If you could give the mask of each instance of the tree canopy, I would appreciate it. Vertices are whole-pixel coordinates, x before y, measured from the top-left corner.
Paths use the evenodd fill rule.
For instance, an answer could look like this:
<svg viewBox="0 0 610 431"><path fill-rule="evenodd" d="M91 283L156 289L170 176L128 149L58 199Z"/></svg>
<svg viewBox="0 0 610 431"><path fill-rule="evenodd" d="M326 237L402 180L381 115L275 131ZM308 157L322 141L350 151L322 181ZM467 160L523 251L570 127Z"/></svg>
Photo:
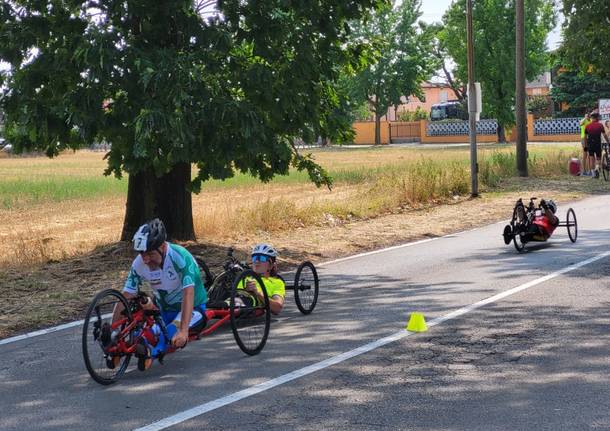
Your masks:
<svg viewBox="0 0 610 431"><path fill-rule="evenodd" d="M481 82L483 97L483 115L489 118L496 118L500 127L498 131L500 141L504 141L504 128L515 124L514 108L516 83L515 74L515 1L495 0L473 2L474 49L475 55L475 80ZM533 81L549 64L546 42L546 37L555 25L555 16L552 0L525 0L525 9L526 78ZM456 0L443 17L444 27L442 38L447 51L456 63L456 75L461 82L467 82L467 50L466 19L466 0Z"/></svg>
<svg viewBox="0 0 610 431"><path fill-rule="evenodd" d="M397 6L388 5L379 9L367 20L354 23L354 39L371 41L376 49L376 60L353 77L351 88L353 100L367 100L377 122L376 133L376 143L379 144L379 120L391 106L395 106L401 103L401 97L417 96L420 100L425 99L421 90L421 83L430 77L434 71L435 63L432 56L432 47L433 33L423 24L416 22L421 15L420 8L421 0L405 0Z"/></svg>
<svg viewBox="0 0 610 431"><path fill-rule="evenodd" d="M340 141L346 130L345 122L335 120L336 111L344 101L334 85L344 69L362 67L366 43L350 40L348 21L359 20L371 10L387 3L382 0L322 0L305 2L224 0L217 2L217 14L202 16L199 3L191 0L37 0L10 0L0 5L0 59L11 66L0 75L1 105L6 114L6 132L17 151L37 149L52 157L67 148L75 149L102 140L112 143L106 173L121 176L124 171L131 175L127 209L134 209L136 214L124 231L124 239L144 219L162 213L165 205L190 214L190 190L198 190L203 180L229 178L237 171L248 172L266 182L277 174L287 174L290 166L307 170L315 184L330 184L331 179L310 157L299 154L293 145L295 137L309 141L320 135ZM157 187L137 208L129 198ZM188 193L187 202L167 201L167 197L184 189ZM176 181L175 187L161 190L155 180ZM189 220L178 218L169 231L178 232L178 224ZM190 164L198 168L191 182ZM192 232L175 236L192 237Z"/></svg>
<svg viewBox="0 0 610 431"><path fill-rule="evenodd" d="M599 98L610 98L610 82L606 79L594 73L583 74L568 70L560 70L553 82L553 87L551 91L551 96L555 102L562 103L567 103L568 107L561 115L568 116L580 116L597 107Z"/></svg>
<svg viewBox="0 0 610 431"><path fill-rule="evenodd" d="M607 30L610 23L610 3L606 0L563 0L563 14L565 18L562 29L563 35L561 50L564 54L564 58L572 69L585 73L591 71L603 77L610 75L610 64L608 60L608 48L610 44L610 34Z"/></svg>

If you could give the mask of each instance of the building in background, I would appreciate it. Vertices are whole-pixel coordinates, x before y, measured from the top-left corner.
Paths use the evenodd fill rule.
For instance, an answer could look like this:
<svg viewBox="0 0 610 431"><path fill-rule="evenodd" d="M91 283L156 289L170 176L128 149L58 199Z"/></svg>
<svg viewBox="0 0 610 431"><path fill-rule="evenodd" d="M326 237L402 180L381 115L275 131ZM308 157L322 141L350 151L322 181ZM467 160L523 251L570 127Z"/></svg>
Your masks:
<svg viewBox="0 0 610 431"><path fill-rule="evenodd" d="M389 107L386 115L382 117L382 121L400 121L401 112L414 112L419 109L424 111L429 115L434 105L458 100L455 93L448 84L441 82L428 82L422 84L422 91L425 97L425 101L420 101L416 96L402 97L401 99L403 103L395 107ZM552 112L552 102L550 98L550 93L552 86L550 72L544 72L534 80L526 83L526 93L528 98L548 98L549 112ZM371 116L369 120L373 121L375 117ZM483 92L485 91L483 86Z"/></svg>

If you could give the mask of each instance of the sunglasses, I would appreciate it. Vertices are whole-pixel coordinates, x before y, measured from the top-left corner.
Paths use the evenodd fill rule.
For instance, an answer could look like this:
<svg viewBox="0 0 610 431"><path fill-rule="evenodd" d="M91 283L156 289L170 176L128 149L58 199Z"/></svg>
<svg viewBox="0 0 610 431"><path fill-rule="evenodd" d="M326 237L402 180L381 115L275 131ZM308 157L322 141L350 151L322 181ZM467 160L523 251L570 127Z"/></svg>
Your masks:
<svg viewBox="0 0 610 431"><path fill-rule="evenodd" d="M267 256L263 255L253 255L252 257L252 261L253 263L260 262L264 263L265 262L270 262L271 260L272 259Z"/></svg>

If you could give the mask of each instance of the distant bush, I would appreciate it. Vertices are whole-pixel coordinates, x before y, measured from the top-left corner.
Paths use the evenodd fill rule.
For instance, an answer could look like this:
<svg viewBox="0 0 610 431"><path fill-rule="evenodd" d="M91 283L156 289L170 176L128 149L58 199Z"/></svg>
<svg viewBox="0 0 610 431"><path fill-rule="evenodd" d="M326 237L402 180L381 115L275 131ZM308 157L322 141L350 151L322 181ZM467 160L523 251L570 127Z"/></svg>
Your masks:
<svg viewBox="0 0 610 431"><path fill-rule="evenodd" d="M420 107L417 107L415 111L402 111L398 113L397 118L398 121L413 122L411 121L427 120L429 117L429 113Z"/></svg>

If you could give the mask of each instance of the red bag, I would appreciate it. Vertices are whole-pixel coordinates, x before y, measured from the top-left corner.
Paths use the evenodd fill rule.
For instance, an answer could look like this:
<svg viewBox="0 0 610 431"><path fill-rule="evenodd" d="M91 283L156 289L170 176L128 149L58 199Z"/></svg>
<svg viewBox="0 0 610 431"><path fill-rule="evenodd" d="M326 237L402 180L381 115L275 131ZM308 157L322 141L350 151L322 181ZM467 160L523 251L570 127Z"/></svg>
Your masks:
<svg viewBox="0 0 610 431"><path fill-rule="evenodd" d="M569 173L574 176L578 176L581 172L581 163L579 159L577 158L571 158L569 161L568 165Z"/></svg>

